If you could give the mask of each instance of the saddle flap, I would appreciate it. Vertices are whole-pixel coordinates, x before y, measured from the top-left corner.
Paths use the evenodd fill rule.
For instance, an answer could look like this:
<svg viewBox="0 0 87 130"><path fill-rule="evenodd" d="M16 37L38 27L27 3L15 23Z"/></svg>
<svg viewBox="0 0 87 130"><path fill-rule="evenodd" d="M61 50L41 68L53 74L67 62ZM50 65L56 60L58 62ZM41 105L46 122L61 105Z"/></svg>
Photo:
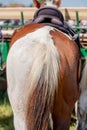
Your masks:
<svg viewBox="0 0 87 130"><path fill-rule="evenodd" d="M63 23L59 20L61 19L51 16L53 17L46 15L41 15L37 17L36 16L36 20L35 18L33 22L36 23L48 23L51 24L49 23L54 24L61 26L63 26Z"/></svg>

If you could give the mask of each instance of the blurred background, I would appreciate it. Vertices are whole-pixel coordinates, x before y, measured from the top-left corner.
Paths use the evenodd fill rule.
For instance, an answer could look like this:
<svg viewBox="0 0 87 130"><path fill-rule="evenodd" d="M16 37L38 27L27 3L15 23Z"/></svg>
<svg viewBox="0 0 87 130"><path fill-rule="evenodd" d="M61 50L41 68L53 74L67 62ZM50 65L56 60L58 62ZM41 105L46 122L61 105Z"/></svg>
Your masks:
<svg viewBox="0 0 87 130"><path fill-rule="evenodd" d="M6 70L6 61L9 49L10 43L11 38L14 31L18 28L24 25L24 24L28 24L32 21L34 13L35 13L36 9L36 8L33 7L33 3L32 0L0 0L0 130L14 130L13 123L13 115L11 107L8 99L7 90ZM83 46L87 46L87 0L73 0L75 1L69 0L62 0L60 10L62 12L65 19L65 20L69 26L75 30L78 35ZM73 111L71 121L71 125L70 130L75 130L76 122L76 118L74 110ZM87 48L85 51L87 55ZM38 0L41 2L44 0Z"/></svg>
<svg viewBox="0 0 87 130"><path fill-rule="evenodd" d="M33 1L31 0L22 0L24 1L18 0L0 0L0 5L3 6L8 6L12 5L17 4L24 6L29 6L27 7L32 6L33 6ZM67 0L62 0L61 7L87 7L87 0L73 0L75 1ZM45 0L39 0L40 2Z"/></svg>

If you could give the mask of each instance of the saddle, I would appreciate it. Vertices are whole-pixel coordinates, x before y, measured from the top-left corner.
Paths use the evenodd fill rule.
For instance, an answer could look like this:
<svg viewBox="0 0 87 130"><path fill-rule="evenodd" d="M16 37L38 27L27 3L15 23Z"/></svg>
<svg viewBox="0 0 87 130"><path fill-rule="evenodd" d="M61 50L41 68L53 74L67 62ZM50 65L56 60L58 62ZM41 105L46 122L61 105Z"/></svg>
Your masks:
<svg viewBox="0 0 87 130"><path fill-rule="evenodd" d="M67 34L76 42L79 47L81 46L78 36L78 34L76 34L76 33L64 20L64 18L62 14L57 8L51 7L42 7L36 11L34 15L34 17L32 23L44 23L53 27L54 27Z"/></svg>

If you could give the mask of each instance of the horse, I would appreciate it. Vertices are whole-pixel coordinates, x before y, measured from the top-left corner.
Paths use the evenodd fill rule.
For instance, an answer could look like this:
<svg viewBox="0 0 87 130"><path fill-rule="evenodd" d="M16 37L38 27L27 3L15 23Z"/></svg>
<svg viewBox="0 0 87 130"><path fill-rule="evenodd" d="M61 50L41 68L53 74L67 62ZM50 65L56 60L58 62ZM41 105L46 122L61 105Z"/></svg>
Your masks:
<svg viewBox="0 0 87 130"><path fill-rule="evenodd" d="M81 92L80 96L76 104L76 109L77 123L77 127L76 125L77 128L75 129L80 130L87 130L87 59L84 60L85 59L81 59L83 60L83 65L82 77L80 82L80 86Z"/></svg>
<svg viewBox="0 0 87 130"><path fill-rule="evenodd" d="M15 130L47 130L50 128L53 130L69 130L70 123L71 119L71 116L75 103L79 97L80 93L79 81L80 79L80 66L81 60L79 48L78 46L72 38L67 34L58 29L57 28L45 23L36 23L36 21L33 25L33 23L25 25L15 31L12 37L10 49L8 54L6 67L7 75L7 81L8 85L7 89L10 103L13 111L14 119L14 124ZM43 3L41 3L36 0L34 0L34 5L38 8L47 7L45 8L51 7L56 8L60 6L61 2L62 1L58 0L55 2L47 0ZM50 19L53 20L55 19Z"/></svg>

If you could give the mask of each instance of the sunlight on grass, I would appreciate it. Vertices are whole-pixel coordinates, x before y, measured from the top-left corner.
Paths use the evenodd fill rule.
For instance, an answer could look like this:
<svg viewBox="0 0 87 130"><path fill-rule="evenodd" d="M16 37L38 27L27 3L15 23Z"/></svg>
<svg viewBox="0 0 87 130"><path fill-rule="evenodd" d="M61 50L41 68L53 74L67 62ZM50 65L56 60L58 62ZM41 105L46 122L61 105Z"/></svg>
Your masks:
<svg viewBox="0 0 87 130"><path fill-rule="evenodd" d="M75 130L76 129L75 126L73 126L69 128L71 129L69 130Z"/></svg>
<svg viewBox="0 0 87 130"><path fill-rule="evenodd" d="M0 106L0 118L7 117L7 116L11 116L12 114L12 110L9 104L4 104L6 105L3 104L1 105Z"/></svg>
<svg viewBox="0 0 87 130"><path fill-rule="evenodd" d="M0 130L14 130L13 127L13 121L12 110L9 104L9 103L5 104L1 104L0 107Z"/></svg>
<svg viewBox="0 0 87 130"><path fill-rule="evenodd" d="M4 93L0 92L0 130L14 130L13 125L13 115L11 107L8 100L7 93L6 92Z"/></svg>

